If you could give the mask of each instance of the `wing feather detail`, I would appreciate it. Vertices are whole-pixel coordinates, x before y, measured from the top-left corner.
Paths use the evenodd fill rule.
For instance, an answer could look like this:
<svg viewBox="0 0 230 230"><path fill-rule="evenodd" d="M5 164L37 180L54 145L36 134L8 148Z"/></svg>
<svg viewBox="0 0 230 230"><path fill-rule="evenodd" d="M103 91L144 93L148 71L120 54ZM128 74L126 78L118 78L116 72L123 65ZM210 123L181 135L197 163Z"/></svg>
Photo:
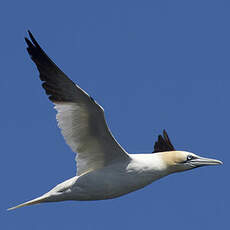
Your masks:
<svg viewBox="0 0 230 230"><path fill-rule="evenodd" d="M77 153L76 159L77 165L77 175L80 175L89 171L98 169L119 160L129 159L129 156L123 148L118 143L112 135L106 124L103 108L99 105L83 90L66 76L46 54L39 45L33 36L30 31L28 31L31 41L27 37L25 40L28 46L27 51L39 70L40 78L43 83L42 86L51 101L55 104L55 108L58 112L56 117L63 136L67 143L75 153Z"/></svg>

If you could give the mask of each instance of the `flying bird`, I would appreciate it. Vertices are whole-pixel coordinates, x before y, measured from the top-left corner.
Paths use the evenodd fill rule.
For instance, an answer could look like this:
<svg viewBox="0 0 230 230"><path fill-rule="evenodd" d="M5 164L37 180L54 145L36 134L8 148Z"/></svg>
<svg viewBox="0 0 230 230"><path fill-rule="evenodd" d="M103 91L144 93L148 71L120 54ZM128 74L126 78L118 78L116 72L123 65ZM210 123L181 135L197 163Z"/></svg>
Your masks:
<svg viewBox="0 0 230 230"><path fill-rule="evenodd" d="M76 162L77 172L75 176L59 184L42 196L8 209L9 210L40 203L70 200L84 201L109 199L118 197L142 188L155 181L170 174L208 165L218 165L223 163L218 160L201 157L193 153L184 151L177 151L172 144L165 129L155 143L153 152L149 154L130 154L125 151L114 138L107 125L105 120L103 108L91 97L82 89L66 76L46 54L35 39L30 31L28 31L30 39L25 38L28 53L35 64L40 74L40 78L42 82L42 86L49 98L53 103L57 112L56 118L64 138L67 143L76 154Z"/></svg>

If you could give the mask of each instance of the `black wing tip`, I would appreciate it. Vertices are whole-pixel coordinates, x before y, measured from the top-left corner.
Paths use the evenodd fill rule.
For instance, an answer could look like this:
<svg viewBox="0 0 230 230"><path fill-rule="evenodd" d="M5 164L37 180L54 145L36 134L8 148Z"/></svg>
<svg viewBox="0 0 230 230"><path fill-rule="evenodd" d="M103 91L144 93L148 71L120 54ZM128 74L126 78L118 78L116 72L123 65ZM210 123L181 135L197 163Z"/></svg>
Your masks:
<svg viewBox="0 0 230 230"><path fill-rule="evenodd" d="M28 30L29 38L28 37L24 37L26 43L28 47L27 48L28 53L31 55L33 50L37 48L37 46L35 42L34 43L35 40L31 32L29 31L31 30Z"/></svg>
<svg viewBox="0 0 230 230"><path fill-rule="evenodd" d="M32 45L31 41L26 37L24 37L25 41L26 42L28 46Z"/></svg>
<svg viewBox="0 0 230 230"><path fill-rule="evenodd" d="M28 29L27 31L29 35L29 36L33 36L30 30Z"/></svg>
<svg viewBox="0 0 230 230"><path fill-rule="evenodd" d="M26 36L25 38L27 45L28 43L29 42L31 46L32 44L34 48L35 47L41 49L38 43L34 37L30 30L27 30L27 31L29 35L30 40L31 38L31 42Z"/></svg>
<svg viewBox="0 0 230 230"><path fill-rule="evenodd" d="M40 79L43 83L42 85L45 90L45 91L49 98L52 102L68 102L73 100L72 97L72 93L69 93L68 90L62 90L65 86L68 87L76 87L75 85L56 65L48 56L43 50L35 39L33 35L29 29L28 32L29 37L25 37L25 41L27 45L28 45L27 50L31 58L36 65L39 71L40 75Z"/></svg>
<svg viewBox="0 0 230 230"><path fill-rule="evenodd" d="M35 63L38 67L38 63L43 63L50 64L52 62L43 50L35 39L32 33L28 29L29 38L27 37L25 37L25 41L28 47L27 46L27 50L31 58Z"/></svg>
<svg viewBox="0 0 230 230"><path fill-rule="evenodd" d="M155 143L154 145L154 149L153 153L160 152L171 151L175 151L175 149L171 142L165 129L163 129L163 137L162 135L158 135L158 139Z"/></svg>
<svg viewBox="0 0 230 230"><path fill-rule="evenodd" d="M30 31L29 29L28 32L28 33L31 40L34 44L35 45L37 46L37 43L33 35Z"/></svg>
<svg viewBox="0 0 230 230"><path fill-rule="evenodd" d="M163 131L163 136L166 141L170 142L168 135L165 129Z"/></svg>
<svg viewBox="0 0 230 230"><path fill-rule="evenodd" d="M29 35L29 37L32 41L31 37L33 37L32 32L31 34L30 30L27 30L27 31ZM29 42L31 43L32 42L28 39L29 38L25 36L24 38L28 45L28 41Z"/></svg>

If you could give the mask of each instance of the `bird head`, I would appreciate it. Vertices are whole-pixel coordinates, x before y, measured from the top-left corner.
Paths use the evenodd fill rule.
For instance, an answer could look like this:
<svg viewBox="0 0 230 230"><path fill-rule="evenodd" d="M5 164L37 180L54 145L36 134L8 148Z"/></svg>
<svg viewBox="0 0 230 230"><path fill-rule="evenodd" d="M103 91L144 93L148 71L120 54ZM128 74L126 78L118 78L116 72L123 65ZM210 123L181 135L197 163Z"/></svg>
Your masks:
<svg viewBox="0 0 230 230"><path fill-rule="evenodd" d="M179 172L203 166L215 165L219 165L224 164L220 161L215 159L207 158L202 157L197 155L196 154L184 151L171 151L167 152L162 152L162 156L163 160L165 163L169 172L171 173L175 172Z"/></svg>

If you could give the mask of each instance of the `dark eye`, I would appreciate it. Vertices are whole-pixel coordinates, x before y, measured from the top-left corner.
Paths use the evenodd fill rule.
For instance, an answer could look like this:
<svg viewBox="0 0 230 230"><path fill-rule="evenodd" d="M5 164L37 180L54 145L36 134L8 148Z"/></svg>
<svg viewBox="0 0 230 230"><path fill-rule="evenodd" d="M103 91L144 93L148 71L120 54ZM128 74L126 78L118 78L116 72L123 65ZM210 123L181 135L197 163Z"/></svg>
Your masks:
<svg viewBox="0 0 230 230"><path fill-rule="evenodd" d="M187 157L187 161L189 161L193 159L194 157L192 155L188 155Z"/></svg>

